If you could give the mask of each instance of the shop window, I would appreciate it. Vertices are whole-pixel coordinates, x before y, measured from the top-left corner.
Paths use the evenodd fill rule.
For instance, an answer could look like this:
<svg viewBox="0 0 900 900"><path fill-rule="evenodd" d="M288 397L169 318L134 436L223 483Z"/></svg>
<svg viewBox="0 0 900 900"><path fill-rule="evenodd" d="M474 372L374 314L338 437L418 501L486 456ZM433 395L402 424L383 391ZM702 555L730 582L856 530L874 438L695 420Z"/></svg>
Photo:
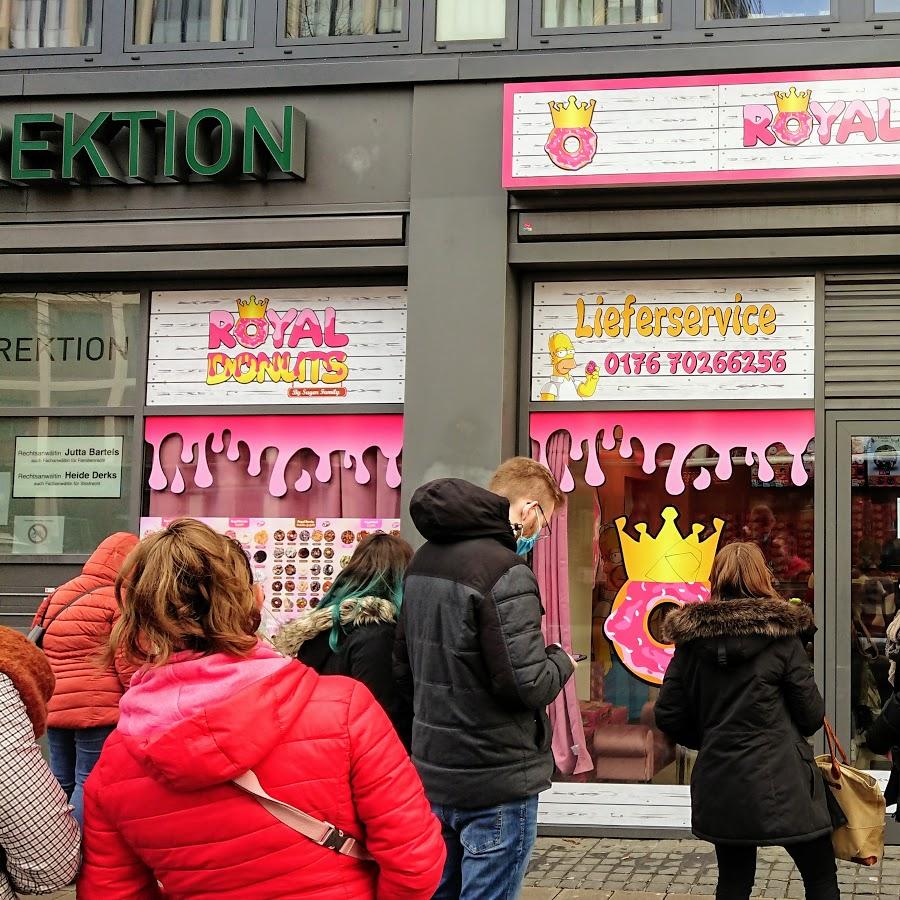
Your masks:
<svg viewBox="0 0 900 900"><path fill-rule="evenodd" d="M0 5L0 50L49 50L62 48L95 47L99 44L100 3L93 0L8 0Z"/></svg>
<svg viewBox="0 0 900 900"><path fill-rule="evenodd" d="M506 36L507 0L437 0L435 37L437 41L441 42L501 39Z"/></svg>
<svg viewBox="0 0 900 900"><path fill-rule="evenodd" d="M543 0L541 21L543 29L591 29L607 26L620 26L650 24L660 24L663 20L663 0Z"/></svg>
<svg viewBox="0 0 900 900"><path fill-rule="evenodd" d="M129 530L130 520L127 498L131 467L132 420L113 416L86 417L0 417L0 554L27 555L90 554L107 535L118 530Z"/></svg>
<svg viewBox="0 0 900 900"><path fill-rule="evenodd" d="M133 41L136 46L176 45L190 43L236 43L248 41L253 7L251 0L134 0L133 13L134 20Z"/></svg>
<svg viewBox="0 0 900 900"><path fill-rule="evenodd" d="M146 506L151 516L204 516L395 517L399 515L400 460L402 437L402 415L323 416L290 415L284 416L156 417L146 419L145 438L149 448L147 482L150 497Z"/></svg>
<svg viewBox="0 0 900 900"><path fill-rule="evenodd" d="M21 407L126 406L136 404L138 337L141 333L139 295L120 293L87 293L7 292L0 295L0 405Z"/></svg>
<svg viewBox="0 0 900 900"><path fill-rule="evenodd" d="M156 417L146 420L145 438L149 447L146 475L149 516L141 519L141 534L163 526L169 519L186 515L198 518L241 541L251 561L255 579L263 588L263 632L272 635L281 625L317 605L352 554L354 548L367 534L380 530L399 534L402 415L325 416L292 415L288 416Z"/></svg>
<svg viewBox="0 0 900 900"><path fill-rule="evenodd" d="M293 39L348 37L358 37L400 34L404 26L404 11L406 4L403 0L285 0L285 37Z"/></svg>
<svg viewBox="0 0 900 900"><path fill-rule="evenodd" d="M707 21L738 20L751 20L781 18L827 17L831 14L831 0L705 0L705 17Z"/></svg>
<svg viewBox="0 0 900 900"><path fill-rule="evenodd" d="M863 734L892 693L890 650L887 646L888 641L897 642L898 632L897 612L900 599L900 461L900 436L878 435L856 435L851 438L851 476L850 553L851 575L850 595L851 607L851 753L854 763L866 769L890 769L890 762L884 757L872 753L863 741Z"/></svg>
<svg viewBox="0 0 900 900"><path fill-rule="evenodd" d="M736 540L756 542L763 551L780 594L813 607L813 411L761 411L535 414L530 425L536 455L550 466L569 495L568 506L555 517L552 537L536 546L534 561L551 629L556 622L564 642L569 628L571 650L588 655L563 697L568 713L555 715L556 727L571 730L553 746L573 748L565 758L557 757L560 780L678 784L689 782L693 753L674 745L655 727L654 704L673 650L665 641L661 623L672 606L708 599L708 575L717 549Z"/></svg>
<svg viewBox="0 0 900 900"><path fill-rule="evenodd" d="M896 17L900 12L900 0L871 0L871 6L870 13L876 16Z"/></svg>

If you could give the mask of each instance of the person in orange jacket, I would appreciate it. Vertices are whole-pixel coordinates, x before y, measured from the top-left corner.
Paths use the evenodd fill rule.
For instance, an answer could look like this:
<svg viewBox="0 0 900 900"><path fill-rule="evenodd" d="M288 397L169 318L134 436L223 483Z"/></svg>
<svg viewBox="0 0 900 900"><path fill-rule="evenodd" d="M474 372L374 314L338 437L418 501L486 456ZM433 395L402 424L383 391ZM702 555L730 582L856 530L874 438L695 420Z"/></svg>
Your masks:
<svg viewBox="0 0 900 900"><path fill-rule="evenodd" d="M48 706L48 737L51 769L73 805L79 826L83 820L83 785L99 757L105 741L119 719L119 700L127 688L134 669L120 659L109 666L98 661L108 642L111 630L119 615L114 588L119 569L139 540L132 533L120 532L107 537L92 554L79 575L59 587L40 607L32 625L44 629L40 641L56 679L56 687Z"/></svg>

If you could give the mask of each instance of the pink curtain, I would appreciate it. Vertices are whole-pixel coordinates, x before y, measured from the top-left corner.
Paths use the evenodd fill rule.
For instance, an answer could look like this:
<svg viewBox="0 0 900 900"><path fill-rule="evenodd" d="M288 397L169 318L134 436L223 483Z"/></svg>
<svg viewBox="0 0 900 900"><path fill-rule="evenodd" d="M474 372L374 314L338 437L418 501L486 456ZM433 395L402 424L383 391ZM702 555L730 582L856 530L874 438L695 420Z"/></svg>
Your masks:
<svg viewBox="0 0 900 900"><path fill-rule="evenodd" d="M536 543L534 554L534 566L546 612L543 625L546 643L558 643L568 650L572 647L569 599L568 534L567 512L564 507L553 519L551 537ZM548 711L553 732L552 748L557 768L566 776L593 771L593 761L586 745L574 676L567 683ZM569 455L571 436L566 432L559 432L550 438L547 448L547 463L557 480L561 481Z"/></svg>
<svg viewBox="0 0 900 900"><path fill-rule="evenodd" d="M231 462L224 453L211 453L211 437L207 443L207 456L214 484L202 490L194 485L197 457L190 463L181 462L182 440L179 434L172 434L161 443L160 461L171 485L176 468L181 470L186 487L183 493L150 490L149 515L167 517L185 515L203 517L270 517L323 518L328 517L399 518L400 490L386 484L387 460L379 450L371 447L362 457L369 475L368 484L357 484L355 469L344 468L344 452L333 452L330 456L331 478L325 483L313 478L311 487L303 493L292 488L282 497L273 497L268 490L269 478L278 452L272 447L264 454L259 475L248 475L249 448L242 442L240 458ZM315 471L319 458L311 450L300 450L291 460L285 473L287 485L293 485L303 469Z"/></svg>

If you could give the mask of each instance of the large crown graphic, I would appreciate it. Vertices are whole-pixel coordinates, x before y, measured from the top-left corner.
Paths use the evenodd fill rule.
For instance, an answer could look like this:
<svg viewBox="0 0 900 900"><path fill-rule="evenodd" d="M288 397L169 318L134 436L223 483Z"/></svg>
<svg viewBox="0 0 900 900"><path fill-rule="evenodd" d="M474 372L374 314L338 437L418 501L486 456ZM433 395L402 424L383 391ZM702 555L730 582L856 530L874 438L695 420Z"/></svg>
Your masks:
<svg viewBox="0 0 900 900"><path fill-rule="evenodd" d="M638 523L634 526L640 537L635 541L625 530L627 519L623 516L616 520L625 567L630 581L642 581L679 583L708 582L724 522L721 518L713 518L714 534L701 542L698 535L704 531L704 525L697 523L692 524L692 533L684 538L676 524L679 513L674 507L668 506L661 513L664 523L656 537L648 536L646 523Z"/></svg>
<svg viewBox="0 0 900 900"><path fill-rule="evenodd" d="M267 299L257 300L256 295L252 295L246 300L238 299L237 303L239 318L264 318L270 300Z"/></svg>
<svg viewBox="0 0 900 900"><path fill-rule="evenodd" d="M573 94L565 104L554 101L549 102L554 128L590 128L597 100L586 101L580 105L576 98Z"/></svg>
<svg viewBox="0 0 900 900"><path fill-rule="evenodd" d="M792 112L807 112L812 92L811 90L802 91L798 92L795 86L791 86L788 92L782 92L776 91L774 95L779 113Z"/></svg>

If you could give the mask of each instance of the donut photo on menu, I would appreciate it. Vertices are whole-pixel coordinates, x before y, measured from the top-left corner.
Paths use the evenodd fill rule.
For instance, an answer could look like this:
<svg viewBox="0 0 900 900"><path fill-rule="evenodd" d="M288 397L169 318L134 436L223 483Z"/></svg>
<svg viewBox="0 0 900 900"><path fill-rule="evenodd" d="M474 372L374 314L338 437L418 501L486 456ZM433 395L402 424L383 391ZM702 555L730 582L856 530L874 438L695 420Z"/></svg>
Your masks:
<svg viewBox="0 0 900 900"><path fill-rule="evenodd" d="M349 530L344 530L341 535L341 540L343 544L348 545L353 544L355 536L353 531Z"/></svg>
<svg viewBox="0 0 900 900"><path fill-rule="evenodd" d="M293 542L297 540L298 534L296 530L291 530L287 532L286 538L289 542Z"/></svg>
<svg viewBox="0 0 900 900"><path fill-rule="evenodd" d="M274 539L276 542L280 542L284 541L286 535L284 530L279 529L274 532Z"/></svg>
<svg viewBox="0 0 900 900"><path fill-rule="evenodd" d="M327 559L332 559L334 556L334 549L331 547L326 547L324 550L324 557Z"/></svg>
<svg viewBox="0 0 900 900"><path fill-rule="evenodd" d="M326 530L324 533L324 539L326 543L332 543L335 541L336 535L333 530Z"/></svg>
<svg viewBox="0 0 900 900"><path fill-rule="evenodd" d="M309 530L303 530L299 531L299 540L302 542L308 542L311 536Z"/></svg>
<svg viewBox="0 0 900 900"><path fill-rule="evenodd" d="M322 548L318 547L314 547L311 551L311 557L314 559L320 559L322 556Z"/></svg>
<svg viewBox="0 0 900 900"><path fill-rule="evenodd" d="M321 542L323 538L323 533L320 529L313 532L312 537L313 542Z"/></svg>

